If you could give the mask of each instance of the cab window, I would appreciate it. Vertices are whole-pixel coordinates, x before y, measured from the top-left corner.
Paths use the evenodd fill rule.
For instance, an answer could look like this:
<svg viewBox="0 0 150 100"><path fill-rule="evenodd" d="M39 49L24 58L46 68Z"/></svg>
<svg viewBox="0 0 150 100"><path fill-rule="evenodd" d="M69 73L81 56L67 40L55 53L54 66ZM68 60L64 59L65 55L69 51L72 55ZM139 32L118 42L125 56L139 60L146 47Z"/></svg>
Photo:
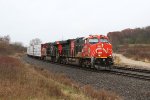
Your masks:
<svg viewBox="0 0 150 100"><path fill-rule="evenodd" d="M97 38L91 38L90 40L89 38L89 43L92 44L94 44L99 42Z"/></svg>
<svg viewBox="0 0 150 100"><path fill-rule="evenodd" d="M108 39L104 38L101 38L100 41L101 42L109 43Z"/></svg>

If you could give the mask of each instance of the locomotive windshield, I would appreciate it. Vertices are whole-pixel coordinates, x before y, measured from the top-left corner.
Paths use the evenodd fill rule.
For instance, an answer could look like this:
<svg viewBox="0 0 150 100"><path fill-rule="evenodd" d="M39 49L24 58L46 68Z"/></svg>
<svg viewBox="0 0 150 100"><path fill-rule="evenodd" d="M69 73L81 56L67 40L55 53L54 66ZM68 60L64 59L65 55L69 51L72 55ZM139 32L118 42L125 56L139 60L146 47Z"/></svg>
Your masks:
<svg viewBox="0 0 150 100"><path fill-rule="evenodd" d="M99 42L97 38L91 38L90 40L89 38L89 43L92 44L94 44Z"/></svg>
<svg viewBox="0 0 150 100"><path fill-rule="evenodd" d="M101 37L100 42L104 42L108 43L108 39L104 38L102 38Z"/></svg>

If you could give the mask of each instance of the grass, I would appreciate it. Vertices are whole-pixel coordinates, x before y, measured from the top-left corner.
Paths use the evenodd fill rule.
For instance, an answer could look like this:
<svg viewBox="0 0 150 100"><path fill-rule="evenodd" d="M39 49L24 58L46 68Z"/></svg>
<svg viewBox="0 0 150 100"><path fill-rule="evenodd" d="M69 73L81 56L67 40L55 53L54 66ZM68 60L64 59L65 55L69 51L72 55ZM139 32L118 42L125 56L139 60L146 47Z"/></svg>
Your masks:
<svg viewBox="0 0 150 100"><path fill-rule="evenodd" d="M67 77L66 75L57 73L50 72L44 69L35 67L35 66L24 63L23 63L17 58L5 56L0 56L0 100L47 100L59 100L57 99L66 100L78 100L76 99L85 100L94 100L92 99L99 100L120 100L121 98L117 95L113 93L105 91L104 90L100 91L95 90L91 87L89 85L87 86L83 86L82 88L76 83L72 80Z"/></svg>
<svg viewBox="0 0 150 100"><path fill-rule="evenodd" d="M68 99L75 100L69 95L65 94L62 90L65 86L62 84L52 79L56 76L54 75L52 74L49 75L40 69L35 69L33 66L21 63L21 61L15 58L9 57L0 57L0 99L8 100L12 100L23 99L21 100L32 99L45 100L52 99ZM63 82L66 83L67 83L68 80L67 80ZM82 97L83 96L80 94L78 94L82 96L79 97ZM65 91L67 91L66 89ZM53 78L50 78L51 77Z"/></svg>
<svg viewBox="0 0 150 100"><path fill-rule="evenodd" d="M150 45L146 45L142 44L141 45L139 44L135 45L131 44L129 45L125 45L119 46L119 48L118 52L123 54L125 56L131 58L135 60L138 60L146 62L150 62Z"/></svg>
<svg viewBox="0 0 150 100"><path fill-rule="evenodd" d="M88 96L91 97L96 100L121 100L121 98L116 94L112 92L108 92L108 91L101 89L103 90L96 90L92 87L89 85L85 85L83 88L84 93Z"/></svg>

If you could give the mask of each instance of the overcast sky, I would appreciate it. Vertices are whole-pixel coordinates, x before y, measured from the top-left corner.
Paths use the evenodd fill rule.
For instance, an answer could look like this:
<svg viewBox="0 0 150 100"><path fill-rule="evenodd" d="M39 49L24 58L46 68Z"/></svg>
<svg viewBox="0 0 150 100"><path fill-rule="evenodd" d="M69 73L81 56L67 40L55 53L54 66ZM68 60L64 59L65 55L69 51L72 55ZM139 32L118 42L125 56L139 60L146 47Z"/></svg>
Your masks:
<svg viewBox="0 0 150 100"><path fill-rule="evenodd" d="M61 40L63 39L74 38L82 36L86 36L90 34L102 34L106 35L109 31L119 31L126 28L130 28L143 27L150 25L150 0L0 0L0 36L10 35L12 42L17 41L24 43L24 45L28 45L29 41L34 38L40 38L43 42Z"/></svg>

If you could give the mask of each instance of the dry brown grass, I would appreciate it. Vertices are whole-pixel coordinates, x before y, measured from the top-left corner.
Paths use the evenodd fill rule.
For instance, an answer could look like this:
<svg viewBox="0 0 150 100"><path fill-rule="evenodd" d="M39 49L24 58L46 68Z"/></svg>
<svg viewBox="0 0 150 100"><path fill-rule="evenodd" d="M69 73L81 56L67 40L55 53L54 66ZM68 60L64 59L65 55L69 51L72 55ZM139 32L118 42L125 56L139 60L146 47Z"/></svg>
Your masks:
<svg viewBox="0 0 150 100"><path fill-rule="evenodd" d="M140 60L146 62L150 62L150 45L127 45L123 46L120 46L118 51L124 55L125 56L136 60Z"/></svg>
<svg viewBox="0 0 150 100"><path fill-rule="evenodd" d="M78 84L69 78L69 77L62 73L53 73L52 71L50 72L46 70L45 70L42 68L38 68L38 70L35 66L36 71L40 72L40 73L46 77L58 82L65 85L70 86L74 88L78 88L80 86Z"/></svg>
<svg viewBox="0 0 150 100"><path fill-rule="evenodd" d="M46 98L53 98L51 97L58 98L68 98L62 92L59 86L56 85L55 82L52 81L39 74L35 71L33 69L29 69L17 59L9 57L1 57L0 60L0 99L8 100L8 99L12 100L13 99L32 99L37 98L40 100Z"/></svg>
<svg viewBox="0 0 150 100"><path fill-rule="evenodd" d="M6 57L2 56L0 58L0 100L24 100L29 99L29 100L33 99L40 100L54 100L58 99L69 100L74 100L79 99L83 100L87 100L90 99L83 94L83 93L76 89L71 80L64 75L62 73L61 75L52 73L53 72L49 72L46 70L42 69L26 64L22 63L19 59L10 57Z"/></svg>
<svg viewBox="0 0 150 100"><path fill-rule="evenodd" d="M94 89L94 88L89 85L87 85L82 88L82 89L85 94L90 97L91 97L96 100L121 100L123 99L116 94L112 92L109 92L105 90L99 90L99 91Z"/></svg>
<svg viewBox="0 0 150 100"><path fill-rule="evenodd" d="M76 99L83 100L93 100L91 99L100 100L119 100L119 98L116 94L102 90L103 91L97 91L92 88L93 87L87 86L80 88L80 86L72 80L68 78L65 74L54 73L41 68L38 68L34 66L32 66L28 64L23 63L17 58L10 57L4 56L0 56L0 100L24 100L28 99L30 100L34 99L39 100L54 100L58 99L69 100L78 100Z"/></svg>

